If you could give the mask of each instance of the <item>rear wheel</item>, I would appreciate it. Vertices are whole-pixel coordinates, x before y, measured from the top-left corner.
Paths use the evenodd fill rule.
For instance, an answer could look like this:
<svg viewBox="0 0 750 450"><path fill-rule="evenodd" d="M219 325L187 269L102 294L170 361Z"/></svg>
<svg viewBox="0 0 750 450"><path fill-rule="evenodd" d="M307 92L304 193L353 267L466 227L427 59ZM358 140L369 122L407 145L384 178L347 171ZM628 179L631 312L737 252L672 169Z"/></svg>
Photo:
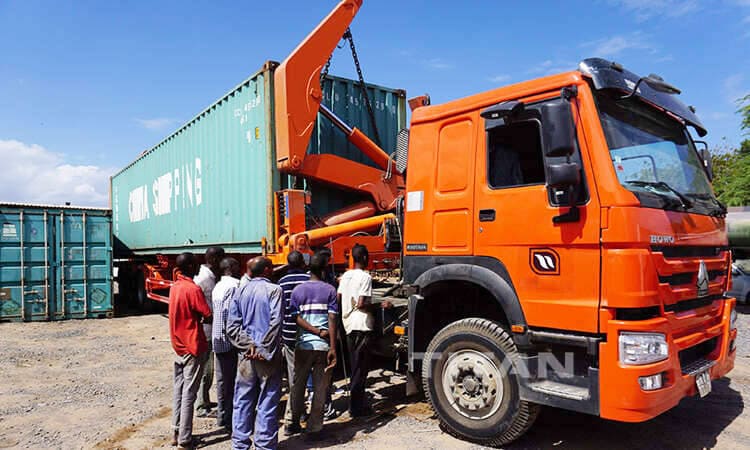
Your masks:
<svg viewBox="0 0 750 450"><path fill-rule="evenodd" d="M152 300L148 298L146 291L145 277L142 271L138 271L136 278L136 302L139 309L143 312L152 312L154 308L154 305Z"/></svg>
<svg viewBox="0 0 750 450"><path fill-rule="evenodd" d="M538 405L520 400L518 376L513 369L521 359L509 334L499 324L486 319L472 318L458 321L446 326L435 336L428 347L423 364L422 377L424 390L442 425L452 434L460 438L490 446L497 446L510 443L525 433L535 420L539 410Z"/></svg>

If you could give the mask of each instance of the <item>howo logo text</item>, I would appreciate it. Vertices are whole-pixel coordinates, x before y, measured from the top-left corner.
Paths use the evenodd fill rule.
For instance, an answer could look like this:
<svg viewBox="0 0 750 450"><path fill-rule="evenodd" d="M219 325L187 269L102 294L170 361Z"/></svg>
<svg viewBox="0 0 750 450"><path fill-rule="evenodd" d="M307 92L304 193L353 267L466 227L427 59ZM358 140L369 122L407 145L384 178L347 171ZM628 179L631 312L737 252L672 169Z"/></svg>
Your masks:
<svg viewBox="0 0 750 450"><path fill-rule="evenodd" d="M668 235L650 235L650 243L653 244L674 244L675 240L674 236Z"/></svg>

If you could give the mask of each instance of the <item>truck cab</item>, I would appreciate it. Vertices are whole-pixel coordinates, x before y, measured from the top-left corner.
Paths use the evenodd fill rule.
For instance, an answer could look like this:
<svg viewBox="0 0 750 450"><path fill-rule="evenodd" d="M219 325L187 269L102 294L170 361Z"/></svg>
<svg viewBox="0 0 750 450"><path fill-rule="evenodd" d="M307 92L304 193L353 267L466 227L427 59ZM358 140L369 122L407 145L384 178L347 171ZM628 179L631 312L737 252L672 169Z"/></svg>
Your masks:
<svg viewBox="0 0 750 450"><path fill-rule="evenodd" d="M578 70L509 86L439 105L415 108L409 135L405 202L403 278L415 293L409 300L409 369L418 376L439 417L454 433L489 445L511 442L530 425L541 403L629 422L645 421L677 405L682 397L710 392L710 381L731 371L735 355L734 299L725 297L732 267L724 220L726 210L716 198L710 184L710 161L697 150L689 128L702 137L706 131L694 112L677 98L678 90L654 75L640 77L611 61L595 58L582 61Z"/></svg>

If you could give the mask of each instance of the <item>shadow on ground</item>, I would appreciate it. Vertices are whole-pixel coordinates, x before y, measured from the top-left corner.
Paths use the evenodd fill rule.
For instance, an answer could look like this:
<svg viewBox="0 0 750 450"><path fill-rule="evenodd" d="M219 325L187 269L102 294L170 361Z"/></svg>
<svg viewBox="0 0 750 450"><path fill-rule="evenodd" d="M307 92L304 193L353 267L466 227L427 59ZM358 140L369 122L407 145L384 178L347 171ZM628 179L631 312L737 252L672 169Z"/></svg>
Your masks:
<svg viewBox="0 0 750 450"><path fill-rule="evenodd" d="M195 438L199 440L200 444L198 448L206 446L218 445L224 442L228 443L231 439L231 435L223 429L218 429L202 434L195 434Z"/></svg>
<svg viewBox="0 0 750 450"><path fill-rule="evenodd" d="M312 440L304 434L292 436L279 443L279 449L320 448L333 447L354 441L358 433L369 434L386 425L397 417L398 408L396 400L406 399L404 383L391 384L392 378L386 375L368 379L370 385L379 385L383 386L368 391L373 394L372 405L376 413L372 416L352 419L345 414L331 422L326 422L323 435L317 440ZM332 400L336 411L346 411L348 407L348 396L341 396ZM279 407L282 412L286 402L282 402ZM279 430L283 434L283 426Z"/></svg>
<svg viewBox="0 0 750 450"><path fill-rule="evenodd" d="M551 408L544 408L536 423L526 435L509 448L513 449L560 448L579 449L583 448L664 449L698 449L711 448L717 446L717 438L727 426L743 413L744 403L739 391L730 387L730 380L726 378L713 381L713 391L709 396L702 399L696 397L685 399L675 408L652 420L642 423L632 424L611 421L592 416Z"/></svg>

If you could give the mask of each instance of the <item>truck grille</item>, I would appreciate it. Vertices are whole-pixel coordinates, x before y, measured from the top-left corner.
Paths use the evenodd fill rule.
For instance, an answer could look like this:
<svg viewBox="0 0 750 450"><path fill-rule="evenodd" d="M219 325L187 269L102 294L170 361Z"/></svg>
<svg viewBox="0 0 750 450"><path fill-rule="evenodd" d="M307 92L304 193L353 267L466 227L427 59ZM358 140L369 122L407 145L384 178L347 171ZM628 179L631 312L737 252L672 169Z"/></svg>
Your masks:
<svg viewBox="0 0 750 450"><path fill-rule="evenodd" d="M652 259L657 272L659 284L658 288L659 296L663 301L665 311L678 312L704 307L723 296L727 283L730 254L726 247L716 246L652 246ZM708 278L708 295L700 298L697 283L698 273L702 263L706 266Z"/></svg>
<svg viewBox="0 0 750 450"><path fill-rule="evenodd" d="M715 337L706 341L686 349L679 352L679 358L683 374L693 373L696 371L702 370L699 366L704 366L706 361L710 363L709 355L716 349L718 342L718 337Z"/></svg>
<svg viewBox="0 0 750 450"><path fill-rule="evenodd" d="M709 305L716 300L723 298L723 295L713 295L707 297L681 301L681 302L664 306L665 311L677 313L690 310L704 307Z"/></svg>
<svg viewBox="0 0 750 450"><path fill-rule="evenodd" d="M685 285L687 284L694 283L697 277L697 271L695 272L684 272L666 276L659 276L660 283L667 283L673 286ZM718 270L714 270L708 271L709 281L714 281L721 276L725 275L726 271L722 269Z"/></svg>

